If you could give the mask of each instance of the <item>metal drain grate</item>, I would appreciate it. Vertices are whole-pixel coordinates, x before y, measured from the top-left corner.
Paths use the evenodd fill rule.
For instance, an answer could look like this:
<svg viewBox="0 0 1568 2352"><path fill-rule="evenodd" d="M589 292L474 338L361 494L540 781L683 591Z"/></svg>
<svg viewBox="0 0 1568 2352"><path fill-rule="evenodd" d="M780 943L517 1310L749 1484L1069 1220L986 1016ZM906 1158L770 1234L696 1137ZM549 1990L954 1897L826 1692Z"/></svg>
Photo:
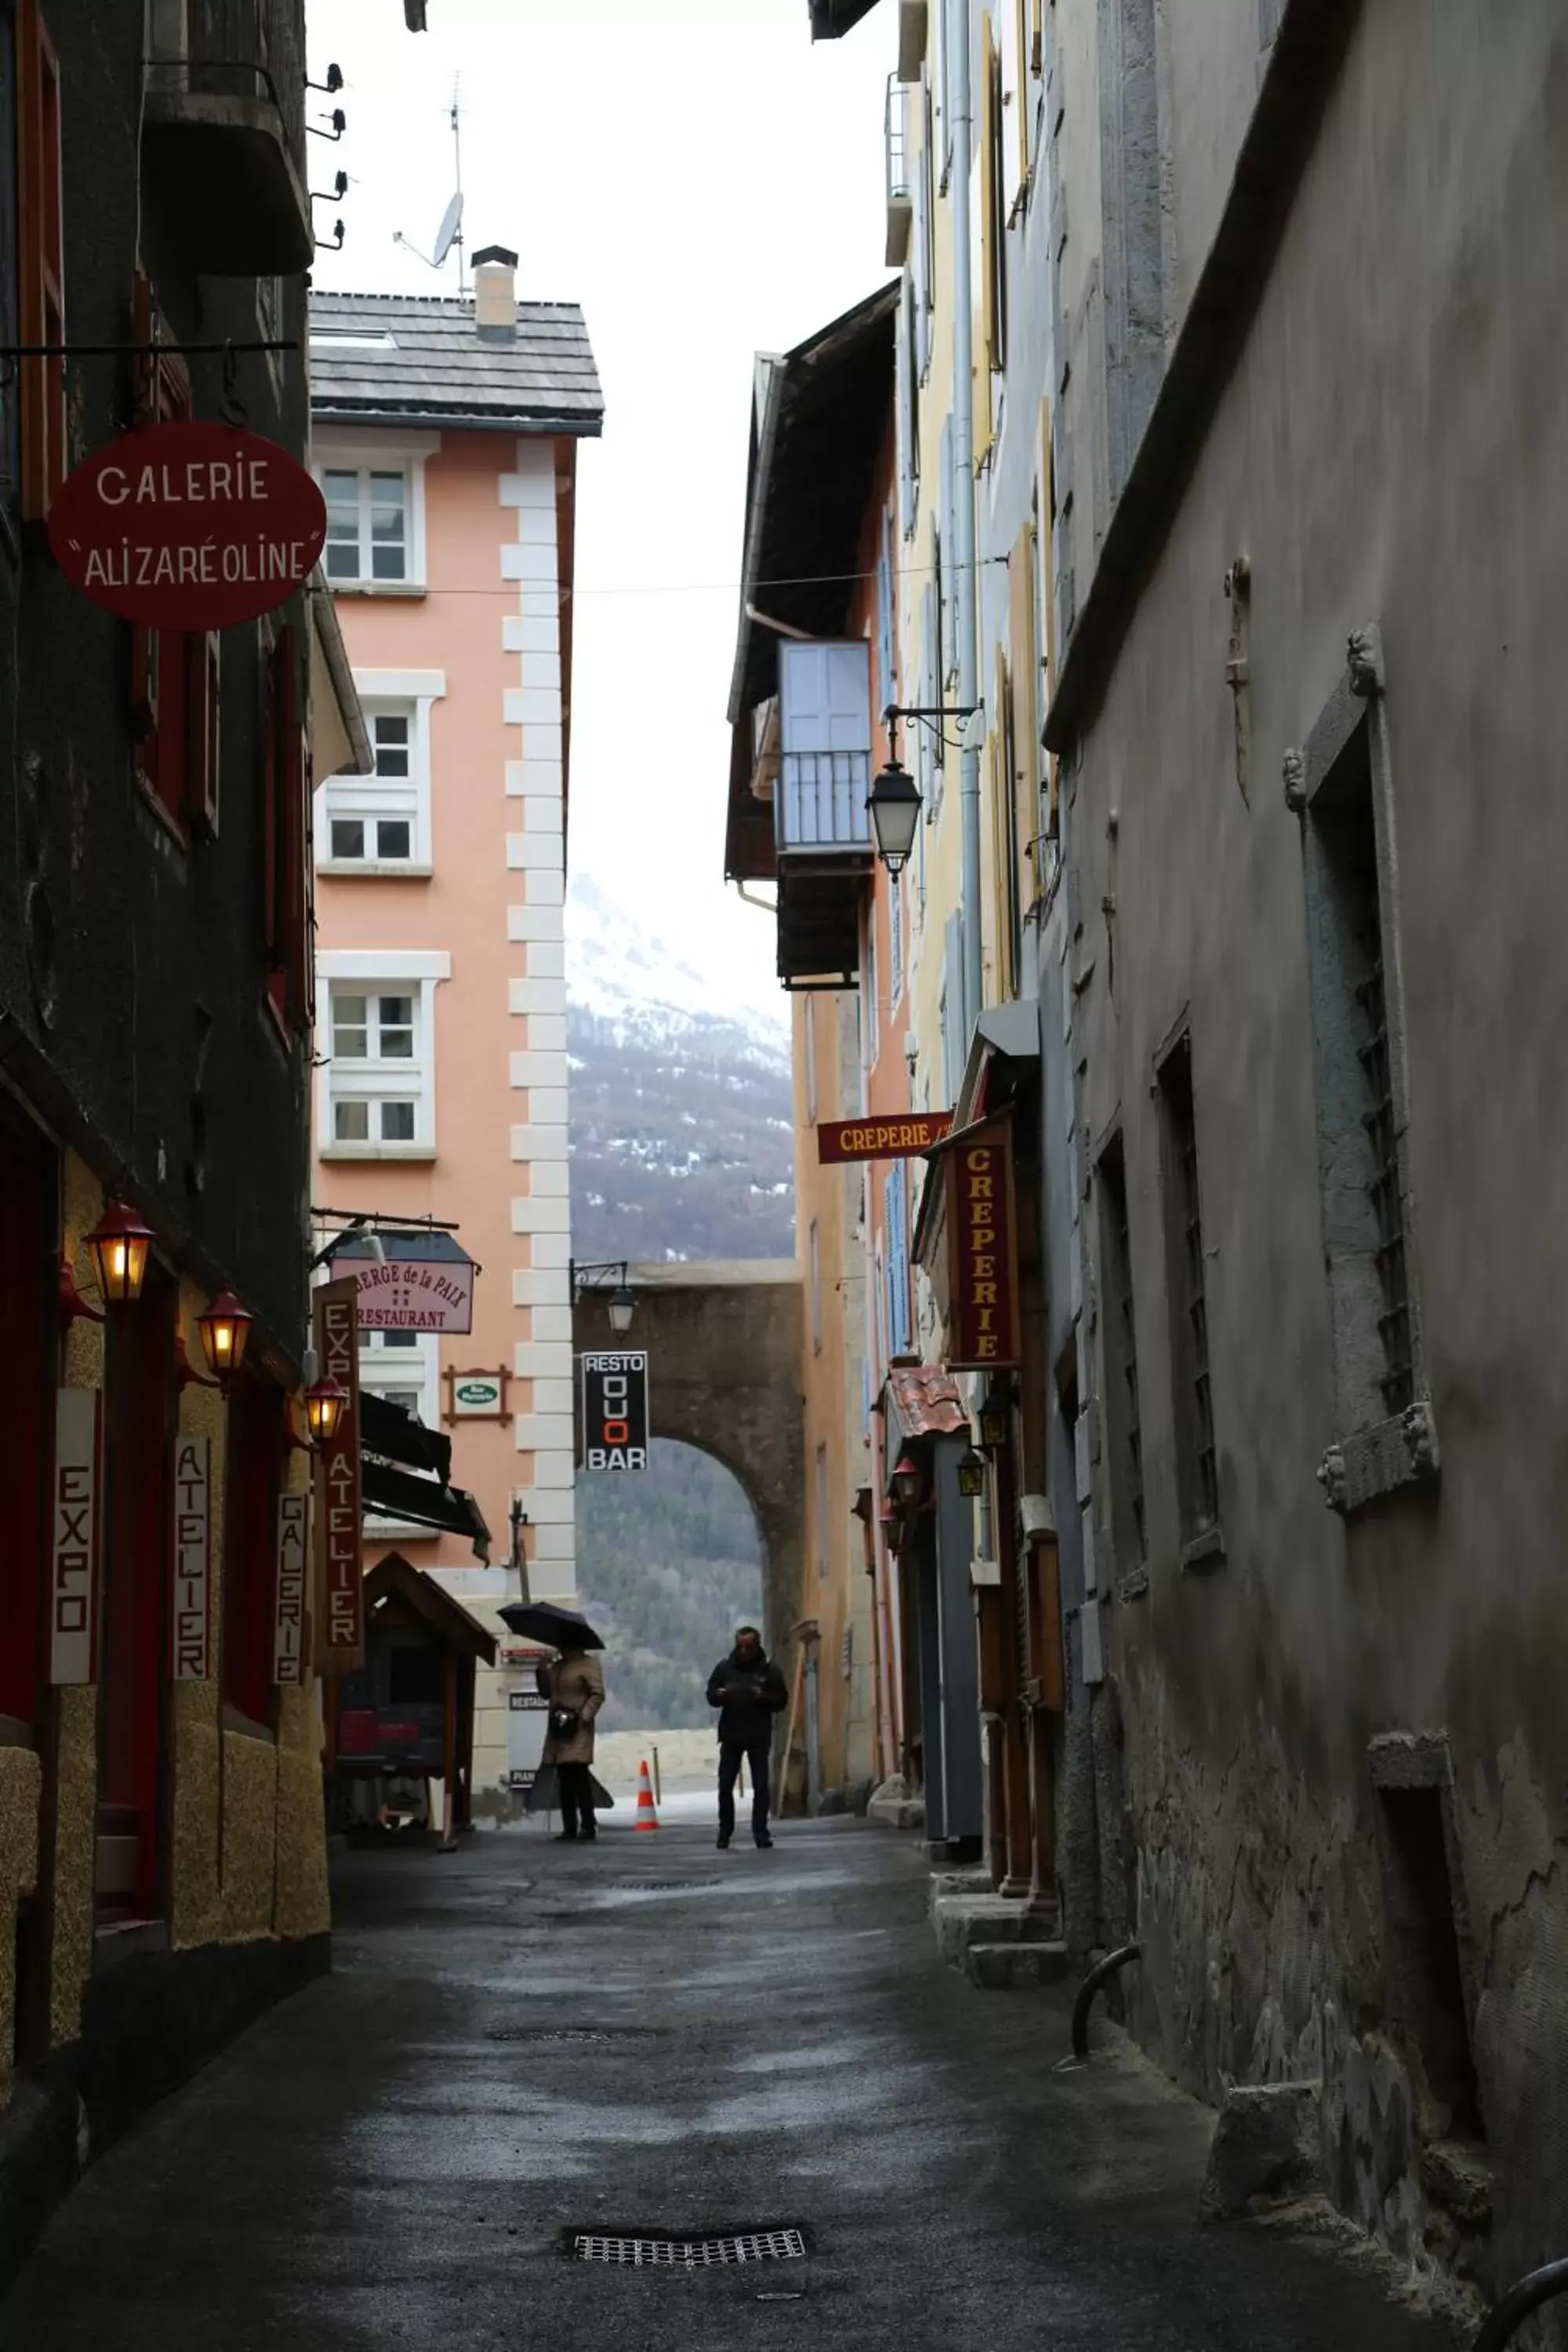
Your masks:
<svg viewBox="0 0 1568 2352"><path fill-rule="evenodd" d="M646 1894L682 1894L710 1890L726 1883L717 1876L694 1880L678 1881L622 1879L608 1882L609 1891Z"/></svg>
<svg viewBox="0 0 1568 2352"><path fill-rule="evenodd" d="M691 2268L736 2264L763 2260L804 2258L806 2250L803 2234L798 2229L783 2229L703 2239L679 2239L574 2233L570 2250L576 2260L613 2264Z"/></svg>
<svg viewBox="0 0 1568 2352"><path fill-rule="evenodd" d="M544 2044L601 2044L622 2040L649 2038L655 2029L629 2027L595 2029L588 2028L500 2027L489 2030L484 2038L494 2042L509 2043Z"/></svg>

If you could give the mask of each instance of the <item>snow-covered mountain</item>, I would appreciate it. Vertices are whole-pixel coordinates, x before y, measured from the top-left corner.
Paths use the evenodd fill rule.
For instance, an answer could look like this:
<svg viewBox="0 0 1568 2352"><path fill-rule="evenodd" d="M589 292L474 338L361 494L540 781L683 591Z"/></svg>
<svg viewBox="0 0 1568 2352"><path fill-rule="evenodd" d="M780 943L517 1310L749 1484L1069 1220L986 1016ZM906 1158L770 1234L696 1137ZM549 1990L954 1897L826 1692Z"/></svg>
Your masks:
<svg viewBox="0 0 1568 2352"><path fill-rule="evenodd" d="M789 1255L794 1248L790 1072L786 1002L775 987L707 971L646 928L588 878L574 879L566 916L574 1254L581 1260Z"/></svg>

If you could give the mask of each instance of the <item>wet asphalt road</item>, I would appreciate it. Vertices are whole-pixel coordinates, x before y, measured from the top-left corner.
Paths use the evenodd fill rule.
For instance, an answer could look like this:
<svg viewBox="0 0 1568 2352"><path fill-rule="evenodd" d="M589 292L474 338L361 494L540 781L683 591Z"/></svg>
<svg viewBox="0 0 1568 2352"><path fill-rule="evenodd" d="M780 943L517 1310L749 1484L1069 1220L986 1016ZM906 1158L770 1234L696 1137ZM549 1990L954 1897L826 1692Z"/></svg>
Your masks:
<svg viewBox="0 0 1568 2352"><path fill-rule="evenodd" d="M1452 2336L1385 2300L1376 2281L1314 2242L1269 2228L1204 2227L1194 2217L1209 2120L1130 2055L1059 2075L1068 2001L1058 1993L979 1994L939 1965L925 1916L925 1865L910 1844L849 1821L784 1825L774 1852L715 1853L707 1829L670 1824L655 1838L619 1830L570 1852L531 1833L480 1836L458 1854L361 1853L339 1868L337 1972L280 2008L89 2170L0 2309L0 2352L829 2352L831 2347L1055 2352L1451 2352ZM806 2257L695 2273L603 2269L565 2259L562 2233L578 2228L704 2234L800 2226Z"/></svg>

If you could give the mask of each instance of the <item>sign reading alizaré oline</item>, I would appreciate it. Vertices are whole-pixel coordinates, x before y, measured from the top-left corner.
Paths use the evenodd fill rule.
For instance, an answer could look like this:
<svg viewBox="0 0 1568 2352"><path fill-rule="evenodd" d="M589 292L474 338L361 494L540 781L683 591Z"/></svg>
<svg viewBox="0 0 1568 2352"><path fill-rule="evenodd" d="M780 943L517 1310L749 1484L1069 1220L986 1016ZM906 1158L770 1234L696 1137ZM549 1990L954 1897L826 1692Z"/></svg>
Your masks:
<svg viewBox="0 0 1568 2352"><path fill-rule="evenodd" d="M648 1360L647 1351L619 1350L581 1356L584 1464L588 1470L642 1471L647 1467L648 1423Z"/></svg>
<svg viewBox="0 0 1568 2352"><path fill-rule="evenodd" d="M358 1671L363 1661L363 1614L361 1558L362 1508L358 1357L358 1283L351 1276L329 1283L316 1292L314 1306L315 1340L322 1379L335 1381L349 1397L335 1433L318 1458L317 1482L322 1601L319 1664L323 1675L342 1675Z"/></svg>
<svg viewBox="0 0 1568 2352"><path fill-rule="evenodd" d="M1015 1367L1021 1361L1016 1221L1010 1128L1002 1120L981 1125L955 1143L947 1156L945 1204L950 1266L950 1344L945 1360L950 1370L969 1370Z"/></svg>

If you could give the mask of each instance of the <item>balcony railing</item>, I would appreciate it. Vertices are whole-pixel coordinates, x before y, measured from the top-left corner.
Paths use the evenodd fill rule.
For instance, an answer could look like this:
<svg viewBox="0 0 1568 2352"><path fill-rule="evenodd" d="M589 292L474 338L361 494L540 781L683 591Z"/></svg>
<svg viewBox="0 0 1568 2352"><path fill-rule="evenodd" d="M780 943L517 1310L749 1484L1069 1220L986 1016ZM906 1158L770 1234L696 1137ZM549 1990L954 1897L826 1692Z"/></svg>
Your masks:
<svg viewBox="0 0 1568 2352"><path fill-rule="evenodd" d="M869 755L857 751L823 751L784 754L774 803L777 848L782 856L807 853L869 851L871 839L868 803L869 789Z"/></svg>
<svg viewBox="0 0 1568 2352"><path fill-rule="evenodd" d="M251 276L291 275L308 268L315 248L311 214L304 182L305 87L298 0L153 0L144 121L151 179L192 266L213 274Z"/></svg>
<svg viewBox="0 0 1568 2352"><path fill-rule="evenodd" d="M887 190L887 267L902 268L908 257L912 221L913 197L910 149L910 91L894 74L888 77L884 117Z"/></svg>

